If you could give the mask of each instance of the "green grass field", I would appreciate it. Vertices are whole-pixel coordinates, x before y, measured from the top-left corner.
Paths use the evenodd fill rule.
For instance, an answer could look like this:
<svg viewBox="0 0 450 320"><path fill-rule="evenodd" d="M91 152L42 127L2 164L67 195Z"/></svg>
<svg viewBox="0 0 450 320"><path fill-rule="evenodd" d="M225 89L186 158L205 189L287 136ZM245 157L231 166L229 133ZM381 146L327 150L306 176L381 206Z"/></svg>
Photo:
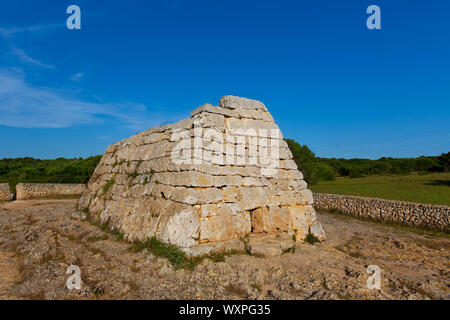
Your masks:
<svg viewBox="0 0 450 320"><path fill-rule="evenodd" d="M338 178L334 181L328 181L320 182L315 185L308 186L313 192L360 196L372 197L395 200L399 200L422 203L439 204L450 206L450 173L445 173L413 174L403 175L381 176L373 176L361 178Z"/></svg>

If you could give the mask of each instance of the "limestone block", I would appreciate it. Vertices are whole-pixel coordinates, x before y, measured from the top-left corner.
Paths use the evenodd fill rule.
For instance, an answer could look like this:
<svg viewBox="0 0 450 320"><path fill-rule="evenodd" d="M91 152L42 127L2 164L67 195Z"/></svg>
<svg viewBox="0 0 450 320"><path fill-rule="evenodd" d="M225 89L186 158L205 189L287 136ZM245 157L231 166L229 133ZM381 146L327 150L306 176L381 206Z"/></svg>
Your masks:
<svg viewBox="0 0 450 320"><path fill-rule="evenodd" d="M319 223L317 223L310 226L310 233L315 236L321 241L325 240L325 233L323 228L321 224Z"/></svg>
<svg viewBox="0 0 450 320"><path fill-rule="evenodd" d="M167 208L165 213L161 215L160 224L160 228L157 232L156 235L162 240L181 247L190 247L198 243L199 233L199 221L197 213L191 206L174 203Z"/></svg>
<svg viewBox="0 0 450 320"><path fill-rule="evenodd" d="M242 185L242 177L237 175L233 176L215 176L214 179L214 186L218 187L233 186L238 186Z"/></svg>
<svg viewBox="0 0 450 320"><path fill-rule="evenodd" d="M213 128L218 131L221 131L225 129L225 117L222 115L214 113L208 113L204 112L197 115L192 119L195 124L199 125L203 128Z"/></svg>
<svg viewBox="0 0 450 320"><path fill-rule="evenodd" d="M192 118L201 113L209 113L222 115L226 117L238 117L238 115L236 111L220 107L214 106L210 104L205 104L192 111L190 115Z"/></svg>
<svg viewBox="0 0 450 320"><path fill-rule="evenodd" d="M312 205L314 200L313 201L313 196L312 192L308 189L304 189L300 191L299 199L299 203L301 200L302 204L307 204Z"/></svg>
<svg viewBox="0 0 450 320"><path fill-rule="evenodd" d="M263 257L268 257L281 255L284 251L295 246L294 240L293 242L292 238L292 234L288 233L267 234L265 233L252 233L247 236L248 240L246 244L246 249L250 251L253 255Z"/></svg>
<svg viewBox="0 0 450 320"><path fill-rule="evenodd" d="M283 253L281 247L278 245L273 243L255 242L249 242L246 246L247 249L252 255L260 257L272 257L281 255Z"/></svg>
<svg viewBox="0 0 450 320"><path fill-rule="evenodd" d="M233 205L230 205L232 212L233 212L232 217L232 221L234 232L234 237L239 238L251 232L252 228L251 223L251 217L249 212L247 211L238 211L233 208Z"/></svg>
<svg viewBox="0 0 450 320"><path fill-rule="evenodd" d="M117 143L116 143L114 144L113 144L108 147L107 148L105 152L105 156L106 155L113 153L114 153L117 148Z"/></svg>
<svg viewBox="0 0 450 320"><path fill-rule="evenodd" d="M279 131L278 127L275 123L271 122L266 122L262 120L258 120L243 118L244 119L230 118L225 119L226 128L230 130L230 133L237 136L241 135L242 136L259 136L262 134L269 136L267 137L272 137L272 133L271 130L275 130ZM278 135L273 136L275 137L280 137L279 132ZM264 130L266 131L259 131Z"/></svg>
<svg viewBox="0 0 450 320"><path fill-rule="evenodd" d="M189 256L200 256L209 255L216 252L227 252L231 251L240 252L245 252L245 244L238 239L234 239L226 241L214 242L203 243L193 247L187 248L180 248Z"/></svg>
<svg viewBox="0 0 450 320"><path fill-rule="evenodd" d="M223 201L228 202L237 202L241 200L242 194L237 186L227 186L222 188L223 192Z"/></svg>
<svg viewBox="0 0 450 320"><path fill-rule="evenodd" d="M298 169L296 164L295 161L291 160L280 160L279 163L279 168L282 169L289 169L296 170Z"/></svg>
<svg viewBox="0 0 450 320"><path fill-rule="evenodd" d="M144 134L142 137L142 144L152 144L157 143L163 140L169 140L170 138L170 136L168 132L164 132L160 133L161 132L154 132L156 133Z"/></svg>
<svg viewBox="0 0 450 320"><path fill-rule="evenodd" d="M212 241L222 241L235 238L234 228L232 218L233 216L231 210L217 210L216 215L205 217L200 218L200 243Z"/></svg>
<svg viewBox="0 0 450 320"><path fill-rule="evenodd" d="M292 220L291 213L287 207L270 206L272 207L263 207L252 211L251 214L253 232L257 232L276 233L283 232L292 231Z"/></svg>
<svg viewBox="0 0 450 320"><path fill-rule="evenodd" d="M297 233L297 241L303 241L309 232L309 227L316 223L316 214L313 207L310 205L300 205L302 206L288 207L293 221L293 228Z"/></svg>
<svg viewBox="0 0 450 320"><path fill-rule="evenodd" d="M282 160L291 160L293 157L291 151L286 147L281 147L280 145L279 152L279 159Z"/></svg>
<svg viewBox="0 0 450 320"><path fill-rule="evenodd" d="M259 178L259 179L255 177L245 177L243 178L242 179L242 186L250 186L257 187L268 186L268 182L266 178Z"/></svg>
<svg viewBox="0 0 450 320"><path fill-rule="evenodd" d="M264 231L268 233L275 233L291 231L292 229L292 219L289 211L287 207L280 207L273 206L269 207L263 207L264 223Z"/></svg>
<svg viewBox="0 0 450 320"><path fill-rule="evenodd" d="M226 165L228 166L222 166L221 169L220 174L225 176L230 175L239 175L243 177L259 177L261 176L261 172L260 167L247 165L242 167L238 166L230 165Z"/></svg>
<svg viewBox="0 0 450 320"><path fill-rule="evenodd" d="M240 97L232 96L228 95L221 98L219 102L219 106L230 109L256 110L260 110L267 111L267 109L263 103L259 101Z"/></svg>
<svg viewBox="0 0 450 320"><path fill-rule="evenodd" d="M155 180L161 183L174 186L195 187L212 187L216 186L215 178L219 178L218 177L194 171L190 172L184 171L182 172L168 172L156 173L154 174ZM222 177L225 179L230 177Z"/></svg>
<svg viewBox="0 0 450 320"><path fill-rule="evenodd" d="M264 232L265 223L264 218L264 213L262 208L258 208L256 209L251 211L251 220L252 230L253 232L258 233Z"/></svg>
<svg viewBox="0 0 450 320"><path fill-rule="evenodd" d="M276 174L275 177L281 179L303 180L303 175L300 171L296 170L290 170L282 169L278 169Z"/></svg>
<svg viewBox="0 0 450 320"><path fill-rule="evenodd" d="M241 187L241 191L242 195L240 203L243 210L251 210L262 207L267 205L268 201L268 197L267 192L265 189L256 187Z"/></svg>
<svg viewBox="0 0 450 320"><path fill-rule="evenodd" d="M232 204L219 204L217 205L202 205L200 211L201 212L200 219L200 242L213 241L222 241L228 239L238 238L245 235L251 231L251 224L250 213L240 210L240 207Z"/></svg>
<svg viewBox="0 0 450 320"><path fill-rule="evenodd" d="M265 111L259 110L245 110L237 109L237 117L241 118L245 118L257 120L262 120L266 122L273 122L274 120L270 113Z"/></svg>
<svg viewBox="0 0 450 320"><path fill-rule="evenodd" d="M223 190L216 188L196 188L176 187L160 184L156 184L153 190L153 193L155 196L160 195L166 198L170 199L174 201L192 205L200 204L204 204L215 203L222 201L223 197Z"/></svg>
<svg viewBox="0 0 450 320"><path fill-rule="evenodd" d="M177 122L172 125L171 124L171 129L174 130L190 129L193 127L194 121L194 120L190 118L186 118Z"/></svg>
<svg viewBox="0 0 450 320"><path fill-rule="evenodd" d="M218 216L225 216L232 215L232 212L231 207L223 204L212 205L214 204L205 204L207 205L202 205L200 211L200 217L203 218L208 218Z"/></svg>

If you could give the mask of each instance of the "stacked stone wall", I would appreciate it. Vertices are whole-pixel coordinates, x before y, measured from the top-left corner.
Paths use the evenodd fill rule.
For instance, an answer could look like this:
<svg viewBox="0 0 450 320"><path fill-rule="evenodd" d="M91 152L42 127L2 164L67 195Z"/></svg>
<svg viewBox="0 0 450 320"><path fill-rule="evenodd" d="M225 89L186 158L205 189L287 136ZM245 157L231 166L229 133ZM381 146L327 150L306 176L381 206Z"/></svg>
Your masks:
<svg viewBox="0 0 450 320"><path fill-rule="evenodd" d="M71 197L75 197L80 196L84 192L86 188L86 184L68 184L34 183L19 183L16 187L16 200L42 199L49 198Z"/></svg>
<svg viewBox="0 0 450 320"><path fill-rule="evenodd" d="M13 193L10 192L10 187L8 183L1 183L0 186L0 201L9 201L13 199Z"/></svg>
<svg viewBox="0 0 450 320"><path fill-rule="evenodd" d="M355 216L387 221L412 226L449 231L450 213L450 206L424 204L364 197L329 194L314 193L314 206L318 211L323 210L329 211L335 209L345 213L355 215Z"/></svg>

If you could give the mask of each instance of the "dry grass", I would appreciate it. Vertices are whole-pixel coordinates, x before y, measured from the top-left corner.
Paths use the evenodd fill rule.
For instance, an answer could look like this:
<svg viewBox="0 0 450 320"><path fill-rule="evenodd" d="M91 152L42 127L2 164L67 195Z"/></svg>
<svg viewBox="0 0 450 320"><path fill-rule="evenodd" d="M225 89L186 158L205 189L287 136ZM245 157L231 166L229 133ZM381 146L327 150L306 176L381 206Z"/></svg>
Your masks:
<svg viewBox="0 0 450 320"><path fill-rule="evenodd" d="M243 299L245 299L247 298L247 294L245 290L236 284L230 284L225 287L225 290L229 293L239 297Z"/></svg>

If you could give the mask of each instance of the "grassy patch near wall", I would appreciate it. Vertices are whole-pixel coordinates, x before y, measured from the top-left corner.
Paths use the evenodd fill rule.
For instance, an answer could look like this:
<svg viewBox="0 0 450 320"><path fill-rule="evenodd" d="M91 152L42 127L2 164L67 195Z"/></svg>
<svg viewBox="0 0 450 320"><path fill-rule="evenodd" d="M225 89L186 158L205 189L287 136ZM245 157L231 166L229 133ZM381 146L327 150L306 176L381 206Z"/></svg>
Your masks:
<svg viewBox="0 0 450 320"><path fill-rule="evenodd" d="M401 175L377 176L372 176L361 178L352 178L342 177L338 178L334 181L324 181L308 187L314 192L358 196L372 197L385 199L406 201L431 204L445 205L450 206L450 172L444 173L415 174Z"/></svg>
<svg viewBox="0 0 450 320"><path fill-rule="evenodd" d="M205 259L210 259L214 262L221 262L225 261L225 257L234 254L242 254L243 252L236 250L227 250L199 256L188 256L186 253L176 246L168 243L163 242L153 236L145 241L135 241L129 249L136 252L147 250L152 253L156 257L162 257L167 259L173 266L176 270L183 269L190 271L194 270L197 265L201 263Z"/></svg>

